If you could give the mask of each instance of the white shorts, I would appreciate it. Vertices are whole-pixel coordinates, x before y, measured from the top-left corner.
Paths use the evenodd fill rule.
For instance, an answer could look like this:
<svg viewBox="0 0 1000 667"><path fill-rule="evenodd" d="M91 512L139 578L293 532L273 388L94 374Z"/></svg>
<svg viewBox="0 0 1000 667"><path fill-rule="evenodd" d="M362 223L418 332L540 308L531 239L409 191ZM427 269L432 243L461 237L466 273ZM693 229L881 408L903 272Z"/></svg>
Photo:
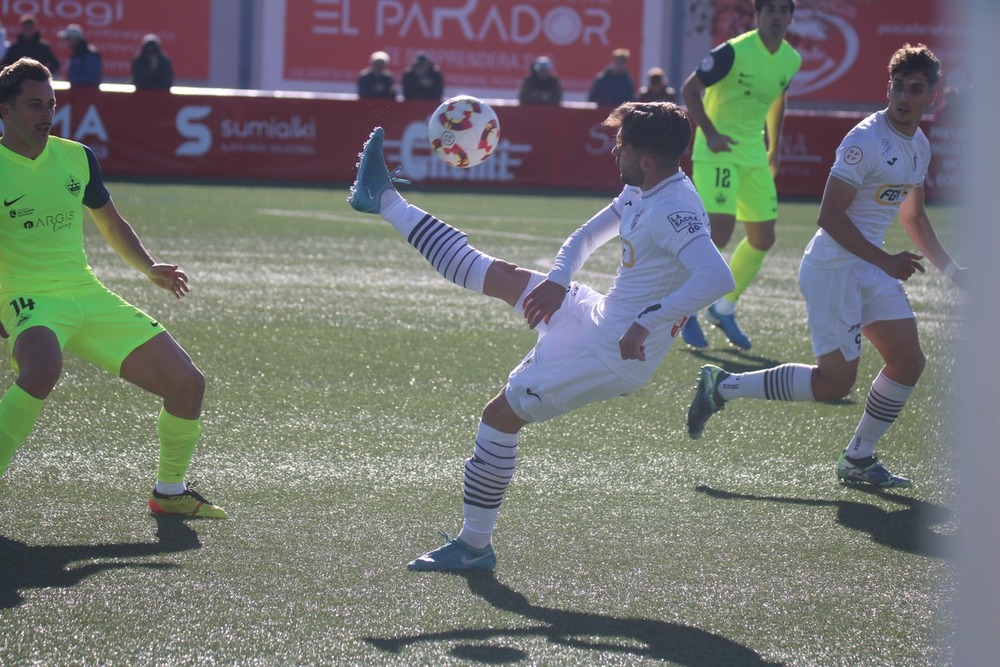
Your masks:
<svg viewBox="0 0 1000 667"><path fill-rule="evenodd" d="M813 352L818 357L839 349L848 362L861 356L862 328L874 322L915 318L914 313L901 282L870 263L862 261L845 266L834 268L817 268L802 262L799 272L799 287L806 301L808 321L811 331Z"/></svg>
<svg viewBox="0 0 1000 667"><path fill-rule="evenodd" d="M541 422L564 414L588 404L631 393L640 387L618 375L592 351L584 339L583 327L587 325L591 308L603 295L585 286L573 284L563 304L546 326L542 325L536 345L509 375L505 396L512 409L523 419L530 422Z"/></svg>

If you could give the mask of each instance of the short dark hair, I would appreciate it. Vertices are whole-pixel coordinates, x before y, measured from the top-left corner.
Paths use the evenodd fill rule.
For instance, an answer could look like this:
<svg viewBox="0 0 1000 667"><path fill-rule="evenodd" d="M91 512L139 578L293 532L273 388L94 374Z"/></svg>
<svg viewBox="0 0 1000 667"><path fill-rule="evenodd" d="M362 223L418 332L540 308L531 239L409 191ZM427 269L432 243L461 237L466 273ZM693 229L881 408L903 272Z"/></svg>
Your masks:
<svg viewBox="0 0 1000 667"><path fill-rule="evenodd" d="M754 0L755 13L759 14L762 12L764 4L768 0ZM796 0L789 0L790 6L790 13L794 14L796 4Z"/></svg>
<svg viewBox="0 0 1000 667"><path fill-rule="evenodd" d="M921 43L914 45L907 43L893 54L888 65L888 70L891 78L898 73L906 75L919 72L924 74L931 88L935 86L941 77L941 63L929 47Z"/></svg>
<svg viewBox="0 0 1000 667"><path fill-rule="evenodd" d="M0 70L0 103L5 103L17 97L22 91L23 83L27 80L42 82L49 82L52 77L50 70L44 65L36 60L27 57L23 57Z"/></svg>
<svg viewBox="0 0 1000 667"><path fill-rule="evenodd" d="M679 160L689 145L692 134L692 127L687 114L678 105L671 102L626 102L615 108L602 124L607 127L621 130L621 141L643 151L649 151L670 160Z"/></svg>

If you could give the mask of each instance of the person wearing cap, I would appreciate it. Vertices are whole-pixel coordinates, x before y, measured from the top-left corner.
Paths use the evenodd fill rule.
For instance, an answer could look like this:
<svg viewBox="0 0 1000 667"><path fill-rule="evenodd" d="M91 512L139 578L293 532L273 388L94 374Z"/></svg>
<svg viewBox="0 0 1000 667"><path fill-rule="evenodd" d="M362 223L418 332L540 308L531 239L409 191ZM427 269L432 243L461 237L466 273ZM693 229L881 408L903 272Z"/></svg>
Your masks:
<svg viewBox="0 0 1000 667"><path fill-rule="evenodd" d="M131 62L131 81L137 90L169 90L173 84L174 74L171 59L162 52L160 37L152 33L143 37L140 49Z"/></svg>
<svg viewBox="0 0 1000 667"><path fill-rule="evenodd" d="M541 104L558 105L562 102L563 92L561 81L554 73L551 59L546 56L540 56L533 63L527 76L522 79L518 94L518 100L520 104Z"/></svg>
<svg viewBox="0 0 1000 667"><path fill-rule="evenodd" d="M397 94L393 77L387 68L390 61L389 55L384 51L376 51L369 57L369 66L360 72L357 82L358 97L363 98L382 98L395 99Z"/></svg>
<svg viewBox="0 0 1000 667"><path fill-rule="evenodd" d="M427 53L420 51L415 54L409 67L404 71L402 79L403 97L407 100L415 99L439 101L443 97L444 85L443 75L439 67L431 61Z"/></svg>
<svg viewBox="0 0 1000 667"><path fill-rule="evenodd" d="M78 24L69 24L65 29L59 32L59 37L65 41L71 53L68 63L67 78L71 86L98 86L102 79L102 63L100 53L86 41L82 27Z"/></svg>
<svg viewBox="0 0 1000 667"><path fill-rule="evenodd" d="M667 84L666 75L663 69L658 67L653 67L647 71L647 84L639 89L637 100L641 102L654 102L658 101L669 102L677 102L677 94L675 88Z"/></svg>
<svg viewBox="0 0 1000 667"><path fill-rule="evenodd" d="M10 43L6 52L0 62L0 67L9 65L24 57L29 57L45 65L54 76L60 70L60 64L53 51L49 42L41 38L34 15L26 14L20 17L20 31L15 40Z"/></svg>

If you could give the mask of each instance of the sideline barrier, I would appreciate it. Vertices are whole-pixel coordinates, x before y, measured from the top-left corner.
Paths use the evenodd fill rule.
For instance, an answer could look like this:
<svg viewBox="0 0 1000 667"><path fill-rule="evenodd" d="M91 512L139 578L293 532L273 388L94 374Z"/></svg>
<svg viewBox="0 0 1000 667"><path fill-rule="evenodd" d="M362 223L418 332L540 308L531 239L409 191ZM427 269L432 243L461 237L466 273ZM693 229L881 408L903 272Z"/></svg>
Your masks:
<svg viewBox="0 0 1000 667"><path fill-rule="evenodd" d="M612 195L620 189L619 175L610 153L614 138L601 124L609 110L583 107L517 106L491 100L500 120L502 138L495 155L478 167L466 170L452 169L432 155L426 140L426 119L438 104L431 102L345 99L318 95L297 97L235 91L228 94L144 92L69 89L60 91L53 133L82 142L94 148L107 176L171 178L192 182L201 179L344 184L353 181L357 154L374 125L386 128L386 162L399 165L416 186L443 187L465 184L485 189L586 191ZM862 115L789 112L784 126L778 190L781 197L820 198L838 143ZM937 155L927 190L929 199L952 196L959 182L960 128L944 125L927 130Z"/></svg>

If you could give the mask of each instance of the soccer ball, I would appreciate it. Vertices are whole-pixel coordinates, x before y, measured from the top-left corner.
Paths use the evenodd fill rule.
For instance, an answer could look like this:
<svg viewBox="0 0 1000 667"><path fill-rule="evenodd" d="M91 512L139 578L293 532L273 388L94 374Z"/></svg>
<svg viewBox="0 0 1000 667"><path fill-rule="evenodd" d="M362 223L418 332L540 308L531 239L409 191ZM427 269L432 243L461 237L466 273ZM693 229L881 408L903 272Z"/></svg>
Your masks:
<svg viewBox="0 0 1000 667"><path fill-rule="evenodd" d="M499 138L499 123L497 115L488 104L472 96L460 95L446 100L433 112L428 124L428 136L431 147L436 156L451 166L462 168L474 167L487 159L495 151Z"/></svg>

